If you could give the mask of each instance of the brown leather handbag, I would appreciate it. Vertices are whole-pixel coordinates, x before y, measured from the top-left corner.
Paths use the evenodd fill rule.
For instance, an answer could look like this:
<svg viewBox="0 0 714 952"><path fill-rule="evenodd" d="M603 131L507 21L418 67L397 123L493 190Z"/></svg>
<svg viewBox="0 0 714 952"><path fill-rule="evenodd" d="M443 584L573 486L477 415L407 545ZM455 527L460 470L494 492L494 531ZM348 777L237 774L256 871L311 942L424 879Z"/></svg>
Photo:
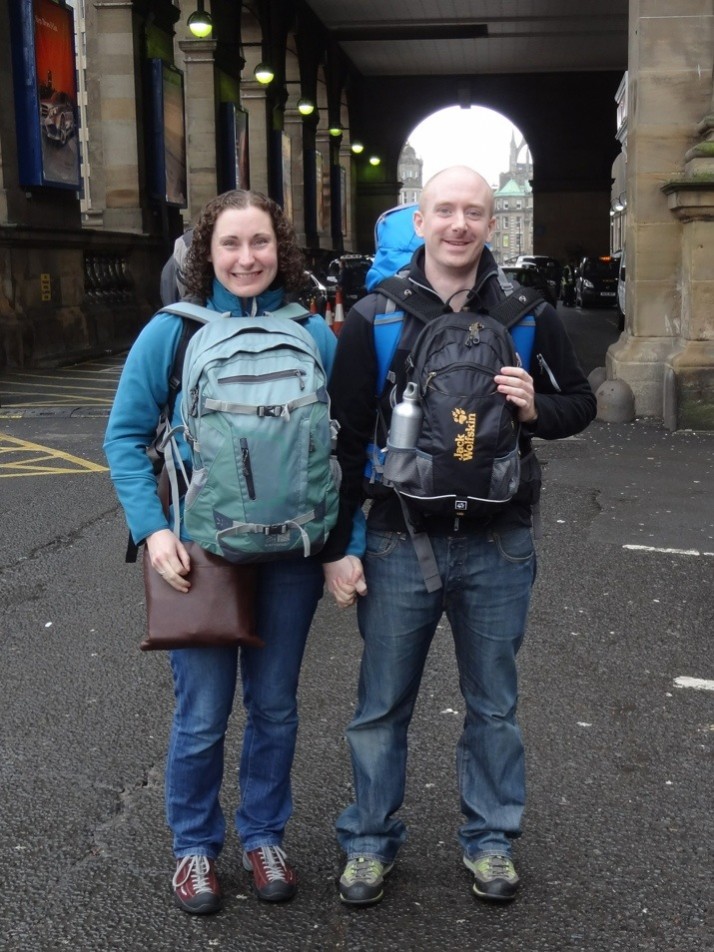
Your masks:
<svg viewBox="0 0 714 952"><path fill-rule="evenodd" d="M240 646L261 647L265 644L256 631L255 603L257 571L254 565L235 565L203 549L195 543L188 541L185 545L191 560L190 580L191 588L187 593L177 592L151 565L148 550L144 547L143 565L147 613L147 633L140 645L141 650L175 649L186 647L213 646Z"/></svg>

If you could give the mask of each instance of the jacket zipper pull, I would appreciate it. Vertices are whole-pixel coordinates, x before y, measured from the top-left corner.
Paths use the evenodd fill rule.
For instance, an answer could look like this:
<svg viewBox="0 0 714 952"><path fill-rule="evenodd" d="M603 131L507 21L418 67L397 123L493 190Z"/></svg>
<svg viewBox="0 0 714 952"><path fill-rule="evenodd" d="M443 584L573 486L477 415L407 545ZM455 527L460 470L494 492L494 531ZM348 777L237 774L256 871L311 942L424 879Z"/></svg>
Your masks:
<svg viewBox="0 0 714 952"><path fill-rule="evenodd" d="M542 355L540 353L536 355L541 372L547 375L552 385L557 392L560 393L561 389L557 381L548 365Z"/></svg>

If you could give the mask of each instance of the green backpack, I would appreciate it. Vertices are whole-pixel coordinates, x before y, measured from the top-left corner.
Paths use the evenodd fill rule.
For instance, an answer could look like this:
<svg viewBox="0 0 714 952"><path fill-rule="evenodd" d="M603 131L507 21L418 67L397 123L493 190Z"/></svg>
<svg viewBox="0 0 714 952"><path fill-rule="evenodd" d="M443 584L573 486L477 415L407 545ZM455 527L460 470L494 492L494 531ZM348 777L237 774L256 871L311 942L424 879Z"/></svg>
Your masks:
<svg viewBox="0 0 714 952"><path fill-rule="evenodd" d="M339 468L334 453L338 426L331 418L326 376L315 340L299 322L307 316L304 307L294 304L256 318L230 318L186 302L163 309L206 322L189 340L183 365L181 409L183 432L192 456L192 472L186 493L183 518L187 533L203 548L238 564L313 555L323 547L338 515ZM175 449L165 454L169 471L182 465ZM166 447L171 443L170 432L163 441Z"/></svg>

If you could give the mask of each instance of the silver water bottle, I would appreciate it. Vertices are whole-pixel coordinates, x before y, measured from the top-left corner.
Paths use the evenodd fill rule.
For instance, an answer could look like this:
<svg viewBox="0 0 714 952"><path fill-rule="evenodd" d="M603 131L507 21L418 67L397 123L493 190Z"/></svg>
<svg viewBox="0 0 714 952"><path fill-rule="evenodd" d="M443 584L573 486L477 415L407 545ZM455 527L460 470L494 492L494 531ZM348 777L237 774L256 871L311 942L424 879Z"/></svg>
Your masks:
<svg viewBox="0 0 714 952"><path fill-rule="evenodd" d="M388 446L400 449L409 449L415 446L422 422L422 410L419 402L417 385L412 382L407 384L403 394L402 401L395 406L392 413L391 422L388 439Z"/></svg>

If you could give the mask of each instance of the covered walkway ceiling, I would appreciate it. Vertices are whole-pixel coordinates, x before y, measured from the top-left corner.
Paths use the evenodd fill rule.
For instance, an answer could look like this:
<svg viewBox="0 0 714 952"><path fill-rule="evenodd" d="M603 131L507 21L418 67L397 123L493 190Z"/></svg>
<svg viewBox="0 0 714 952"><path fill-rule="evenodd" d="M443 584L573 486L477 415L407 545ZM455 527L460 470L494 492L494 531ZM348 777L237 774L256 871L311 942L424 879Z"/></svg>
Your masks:
<svg viewBox="0 0 714 952"><path fill-rule="evenodd" d="M363 76L430 76L607 71L622 71L627 68L629 0L306 0L309 6L338 42L346 56Z"/></svg>

